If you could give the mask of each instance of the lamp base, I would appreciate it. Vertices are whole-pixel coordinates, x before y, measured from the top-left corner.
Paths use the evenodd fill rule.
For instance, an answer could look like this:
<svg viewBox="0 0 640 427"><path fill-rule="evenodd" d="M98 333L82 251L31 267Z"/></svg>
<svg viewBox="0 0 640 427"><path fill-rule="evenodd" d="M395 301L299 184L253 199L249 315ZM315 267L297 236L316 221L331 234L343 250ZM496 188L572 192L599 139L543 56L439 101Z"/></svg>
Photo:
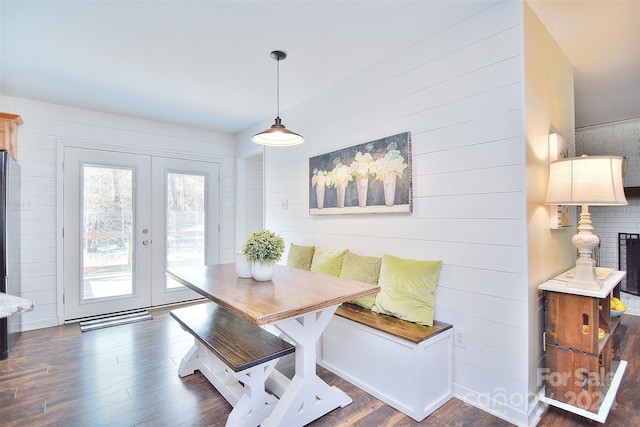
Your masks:
<svg viewBox="0 0 640 427"><path fill-rule="evenodd" d="M576 265L574 277L566 282L568 287L592 290L600 290L603 286L603 282L597 279L595 267L595 260L589 258L581 257L576 260Z"/></svg>
<svg viewBox="0 0 640 427"><path fill-rule="evenodd" d="M596 262L591 256L595 247L599 245L599 237L591 232L593 229L587 204L583 204L578 228L579 232L572 237L572 243L578 250L580 255L576 261L575 276L566 284L570 287L592 290L599 290L603 287L603 283L597 279L595 267Z"/></svg>

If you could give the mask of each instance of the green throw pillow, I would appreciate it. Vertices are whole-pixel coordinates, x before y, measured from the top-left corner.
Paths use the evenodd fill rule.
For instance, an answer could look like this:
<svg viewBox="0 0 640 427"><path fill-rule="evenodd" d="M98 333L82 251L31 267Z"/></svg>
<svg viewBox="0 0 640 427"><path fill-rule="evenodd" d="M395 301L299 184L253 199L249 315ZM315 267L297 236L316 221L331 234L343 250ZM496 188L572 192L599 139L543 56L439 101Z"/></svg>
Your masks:
<svg viewBox="0 0 640 427"><path fill-rule="evenodd" d="M372 311L397 317L401 319L424 325L433 326L433 318L435 307L435 291L443 261L425 261L400 258L385 254L382 259L379 282L381 289L377 295Z"/></svg>
<svg viewBox="0 0 640 427"><path fill-rule="evenodd" d="M313 256L310 271L326 274L338 277L340 274L342 267L343 259L348 250L335 250L318 247L316 247Z"/></svg>
<svg viewBox="0 0 640 427"><path fill-rule="evenodd" d="M288 254L287 265L289 267L297 268L299 269L310 270L315 248L314 246L301 246L291 243Z"/></svg>
<svg viewBox="0 0 640 427"><path fill-rule="evenodd" d="M369 283L374 285L378 285L381 263L381 258L377 257L363 256L348 252L344 256L340 277L343 278ZM371 309L376 299L376 294L372 294L348 302L361 306L367 309Z"/></svg>

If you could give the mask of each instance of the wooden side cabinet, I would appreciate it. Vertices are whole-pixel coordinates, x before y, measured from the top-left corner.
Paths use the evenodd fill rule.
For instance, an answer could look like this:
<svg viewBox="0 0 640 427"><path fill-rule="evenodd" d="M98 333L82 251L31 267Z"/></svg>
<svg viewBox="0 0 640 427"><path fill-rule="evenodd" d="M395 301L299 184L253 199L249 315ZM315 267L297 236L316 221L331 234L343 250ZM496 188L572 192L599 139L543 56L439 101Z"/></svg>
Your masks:
<svg viewBox="0 0 640 427"><path fill-rule="evenodd" d="M0 112L0 150L8 150L12 158L17 159L17 138L18 126L24 123L23 122L20 116L15 114Z"/></svg>
<svg viewBox="0 0 640 427"><path fill-rule="evenodd" d="M627 273L620 271L613 271L604 278L602 289L596 291L567 287L569 276L565 273L540 285L539 289L543 290L545 295L545 316L544 349L546 356L545 395L541 397L542 401L599 422L604 423L614 402L627 362L620 359L621 331L620 317L612 316L610 308L610 297L620 297L620 283Z"/></svg>

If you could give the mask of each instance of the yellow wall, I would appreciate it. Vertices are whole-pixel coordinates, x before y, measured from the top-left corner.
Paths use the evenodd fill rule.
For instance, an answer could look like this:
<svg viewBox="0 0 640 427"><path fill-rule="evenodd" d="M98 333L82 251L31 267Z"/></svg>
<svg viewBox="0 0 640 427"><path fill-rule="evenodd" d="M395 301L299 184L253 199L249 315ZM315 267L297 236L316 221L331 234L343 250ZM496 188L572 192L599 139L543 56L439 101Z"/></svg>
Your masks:
<svg viewBox="0 0 640 427"><path fill-rule="evenodd" d="M549 150L548 145L548 134L558 133L571 143L575 143L574 89L572 65L527 3L523 7L524 21L525 120L527 204L529 311L530 320L529 329L529 367L542 366L543 358L541 339L543 324L543 297L536 287L541 283L572 267L576 259L575 250L570 239L576 231L575 226L569 229L551 230L549 226L549 207L544 204L548 179ZM536 371L530 368L529 391L535 393L541 389Z"/></svg>

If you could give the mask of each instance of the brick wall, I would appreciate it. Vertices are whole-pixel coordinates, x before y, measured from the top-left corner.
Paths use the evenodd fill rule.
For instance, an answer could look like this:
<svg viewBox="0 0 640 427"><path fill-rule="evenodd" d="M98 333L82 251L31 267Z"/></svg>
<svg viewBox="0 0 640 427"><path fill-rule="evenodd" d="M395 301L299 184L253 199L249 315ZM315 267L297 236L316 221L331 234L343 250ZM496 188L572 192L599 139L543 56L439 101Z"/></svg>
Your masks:
<svg viewBox="0 0 640 427"><path fill-rule="evenodd" d="M640 186L640 118L591 127L576 129L576 155L607 155L628 156L628 162L627 171L624 177L624 186ZM618 207L589 207L595 233L601 238L600 257L600 266L605 267L618 268L618 232L640 233L640 198L630 198L628 206ZM625 294L622 299L629 309L629 313L640 315L640 298Z"/></svg>

